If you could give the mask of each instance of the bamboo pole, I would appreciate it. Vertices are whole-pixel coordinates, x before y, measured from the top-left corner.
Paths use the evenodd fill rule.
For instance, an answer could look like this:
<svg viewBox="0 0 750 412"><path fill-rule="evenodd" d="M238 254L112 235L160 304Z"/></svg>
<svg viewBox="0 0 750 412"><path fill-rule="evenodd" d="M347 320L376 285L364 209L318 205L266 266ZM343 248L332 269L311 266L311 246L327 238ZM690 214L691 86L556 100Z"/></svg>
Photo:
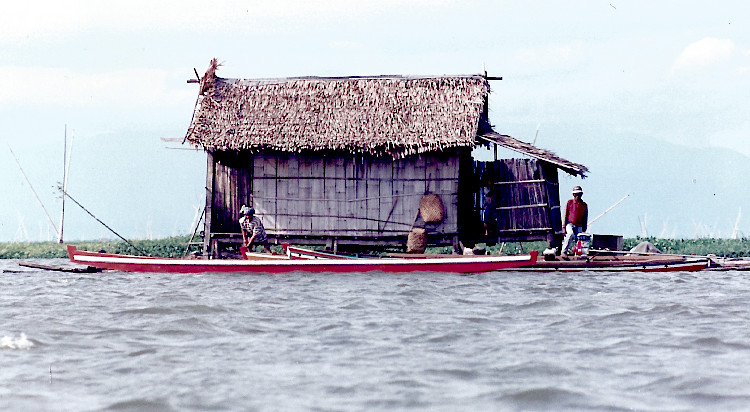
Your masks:
<svg viewBox="0 0 750 412"><path fill-rule="evenodd" d="M119 234L98 218L95 216L87 209L66 192L63 192L63 195L68 197L77 205L106 228L111 232L121 239L126 243L144 255L148 256L148 253L143 250L139 248Z"/></svg>
<svg viewBox="0 0 750 412"><path fill-rule="evenodd" d="M16 162L21 172L33 193L43 210L55 232L59 237L59 232L46 208L33 187L33 186L25 173L18 159L9 144L8 147Z"/></svg>
<svg viewBox="0 0 750 412"><path fill-rule="evenodd" d="M618 205L629 197L629 194L628 194L611 206L606 210L598 216L588 222L588 227L592 224L607 213L613 209Z"/></svg>
<svg viewBox="0 0 750 412"><path fill-rule="evenodd" d="M67 124L65 124L64 129L63 166L63 191L65 187L66 173L67 151ZM65 199L65 194L62 194L61 205L60 230L58 234L58 243L63 243L63 231L64 221Z"/></svg>
<svg viewBox="0 0 750 412"><path fill-rule="evenodd" d="M62 187L63 185L62 205L61 209L60 228L58 242L62 244L63 242L63 236L65 205L65 198L66 196L68 179L74 139L74 133L71 134L70 151L67 150L67 126L66 124L65 133L65 137L64 160L63 164L64 168L63 182Z"/></svg>
<svg viewBox="0 0 750 412"><path fill-rule="evenodd" d="M197 233L200 223L203 219L203 217L205 214L205 205L203 209L203 210L197 222L196 223L193 233L190 238L187 244L183 257L188 255L189 250L191 245Z"/></svg>

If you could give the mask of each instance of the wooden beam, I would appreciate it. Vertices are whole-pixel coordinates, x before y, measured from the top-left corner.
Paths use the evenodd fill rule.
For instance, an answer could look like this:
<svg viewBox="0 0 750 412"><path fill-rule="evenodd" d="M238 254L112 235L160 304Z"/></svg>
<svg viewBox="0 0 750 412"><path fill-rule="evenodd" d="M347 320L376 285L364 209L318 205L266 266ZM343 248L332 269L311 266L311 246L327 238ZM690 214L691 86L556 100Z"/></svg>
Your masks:
<svg viewBox="0 0 750 412"><path fill-rule="evenodd" d="M215 160L212 152L207 151L207 167L205 192L204 223L204 237L203 256L208 258L210 250L210 243L212 234L213 198L215 166Z"/></svg>
<svg viewBox="0 0 750 412"><path fill-rule="evenodd" d="M541 204L536 204L520 205L516 206L500 207L494 208L497 210L509 210L524 209L542 207L546 207L550 206L546 203L539 203Z"/></svg>

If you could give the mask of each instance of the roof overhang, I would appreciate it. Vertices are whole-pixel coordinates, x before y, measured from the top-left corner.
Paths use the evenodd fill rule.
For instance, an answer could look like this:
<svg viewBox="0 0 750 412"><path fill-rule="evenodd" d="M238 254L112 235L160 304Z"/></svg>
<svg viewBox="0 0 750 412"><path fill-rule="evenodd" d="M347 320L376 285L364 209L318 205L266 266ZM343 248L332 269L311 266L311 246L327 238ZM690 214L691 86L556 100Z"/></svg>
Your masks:
<svg viewBox="0 0 750 412"><path fill-rule="evenodd" d="M580 176L585 179L588 169L586 166L569 161L558 156L552 152L547 150L538 148L530 144L526 143L507 135L503 135L493 131L490 131L477 136L479 140L498 145L514 151L555 165L567 173L574 176Z"/></svg>

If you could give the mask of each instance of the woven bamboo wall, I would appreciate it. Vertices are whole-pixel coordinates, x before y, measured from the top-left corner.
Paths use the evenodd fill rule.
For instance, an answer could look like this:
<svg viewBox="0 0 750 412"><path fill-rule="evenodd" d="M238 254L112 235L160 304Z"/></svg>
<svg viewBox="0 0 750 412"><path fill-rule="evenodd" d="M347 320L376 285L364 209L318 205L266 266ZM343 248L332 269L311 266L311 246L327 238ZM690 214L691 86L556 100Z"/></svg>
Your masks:
<svg viewBox="0 0 750 412"><path fill-rule="evenodd" d="M495 193L495 202L494 206L497 218L497 231L499 240L504 240L520 238L544 238L548 235L560 230L560 205L557 170L553 165L533 159L504 159L493 162L482 163L478 166L485 177L483 181L492 180L491 190Z"/></svg>
<svg viewBox="0 0 750 412"><path fill-rule="evenodd" d="M250 194L250 170L246 167L251 157L235 152L226 152L219 155L209 157L209 161L214 163L209 165L209 173L207 189L210 208L206 213L210 218L211 233L230 233L239 232L238 221L241 206L249 204Z"/></svg>
<svg viewBox="0 0 750 412"><path fill-rule="evenodd" d="M558 233L562 231L561 201L559 187L559 179L558 175L559 169L553 164L545 162L537 162L540 167L546 183L547 195L547 199L549 206L549 222L553 232Z"/></svg>
<svg viewBox="0 0 750 412"><path fill-rule="evenodd" d="M421 197L427 192L438 194L449 211L443 221L433 229L442 233L456 233L457 213L458 165L456 156L441 160L430 156L417 156L399 160L385 158L333 156L319 157L281 155L258 155L253 158L252 193L253 203L269 234L291 236L307 235L314 236L372 237L406 235L414 224Z"/></svg>
<svg viewBox="0 0 750 412"><path fill-rule="evenodd" d="M414 225L422 196L427 192L439 195L445 209L443 222L428 225L428 234L456 234L458 230L458 200L459 150L447 154L440 153L415 156L395 160L388 157L355 156L343 154L333 155L305 155L270 153L241 156L233 152L214 152L215 162L212 195L212 215L211 233L230 233L239 232L237 221L241 204L252 204L271 237L329 237L373 240L407 235Z"/></svg>

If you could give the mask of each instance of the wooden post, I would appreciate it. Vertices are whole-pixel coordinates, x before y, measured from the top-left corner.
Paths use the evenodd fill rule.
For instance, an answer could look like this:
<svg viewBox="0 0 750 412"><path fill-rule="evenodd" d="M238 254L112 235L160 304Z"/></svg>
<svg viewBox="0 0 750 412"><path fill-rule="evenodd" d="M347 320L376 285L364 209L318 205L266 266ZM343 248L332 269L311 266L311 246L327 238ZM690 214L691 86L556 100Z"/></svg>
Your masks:
<svg viewBox="0 0 750 412"><path fill-rule="evenodd" d="M67 190L67 174L68 170L67 147L67 123L64 129L64 140L63 163L63 181L62 185L63 193L61 202L61 206L60 229L58 235L58 243L63 244L64 213L65 215L65 194Z"/></svg>
<svg viewBox="0 0 750 412"><path fill-rule="evenodd" d="M211 232L212 228L212 220L213 212L212 214L213 196L214 185L215 163L213 153L209 151L206 151L207 157L207 167L206 188L205 217L204 222L203 253L204 257L210 257L209 252L211 252L211 240L212 236Z"/></svg>

